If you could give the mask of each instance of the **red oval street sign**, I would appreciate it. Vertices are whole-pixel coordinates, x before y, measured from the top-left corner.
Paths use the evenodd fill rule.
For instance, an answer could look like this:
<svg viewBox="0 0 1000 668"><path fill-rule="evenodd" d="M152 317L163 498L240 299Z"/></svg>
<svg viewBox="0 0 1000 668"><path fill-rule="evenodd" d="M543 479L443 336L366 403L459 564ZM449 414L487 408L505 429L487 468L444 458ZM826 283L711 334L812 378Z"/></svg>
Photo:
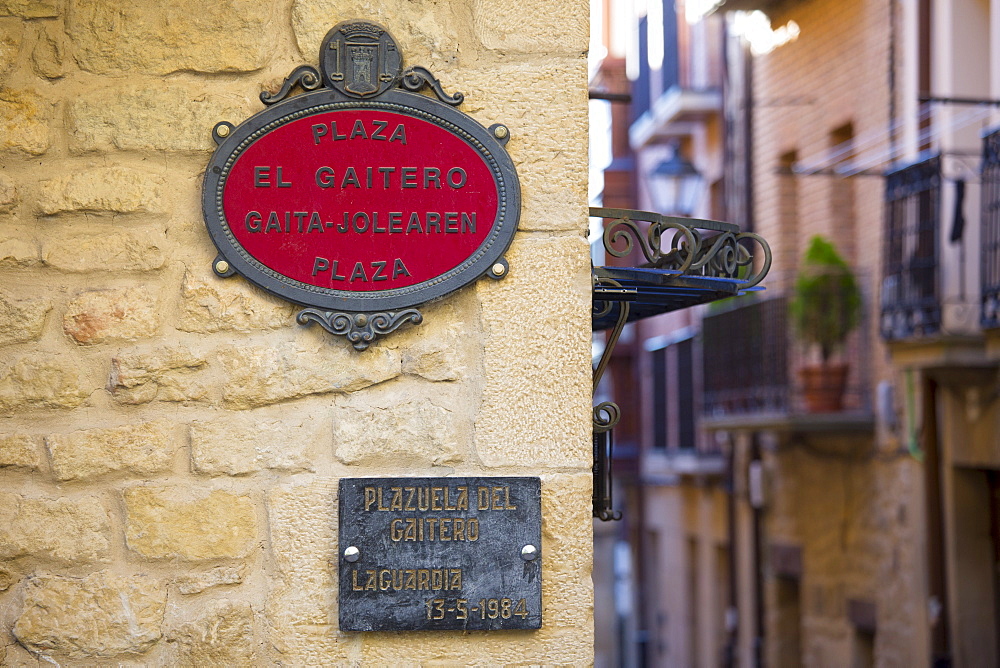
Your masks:
<svg viewBox="0 0 1000 668"><path fill-rule="evenodd" d="M212 133L219 145L206 170L203 189L203 211L207 228L220 255L212 266L221 277L238 274L274 294L307 307L298 317L299 322L316 321L333 333L346 335L359 349L405 322L418 322L422 316L412 307L445 295L487 274L497 279L507 273L504 257L516 231L520 212L520 190L514 165L504 148L510 133L504 125L485 127L455 108L464 100L462 94L449 95L426 69L414 66L403 71L398 44L384 28L368 21L347 21L334 26L322 41L319 70L307 64L294 69L277 93L262 93L261 98L269 107L238 125L221 121ZM289 96L296 86L308 92ZM418 92L429 87L435 97Z"/></svg>
<svg viewBox="0 0 1000 668"><path fill-rule="evenodd" d="M437 298L482 276L503 256L513 237L519 214L519 190L513 165L494 132L506 138L506 128L488 130L457 110L429 97L393 89L370 100L346 100L334 90L322 90L291 98L260 113L227 132L206 173L204 204L206 223L223 259L237 272L262 287L295 302L324 309L367 312L411 306Z"/></svg>
<svg viewBox="0 0 1000 668"><path fill-rule="evenodd" d="M264 266L295 281L320 288L366 292L407 287L422 283L455 269L484 242L497 217L498 186L482 156L466 142L436 124L395 112L358 109L314 114L280 126L259 138L236 158L223 190L224 212L235 240Z"/></svg>

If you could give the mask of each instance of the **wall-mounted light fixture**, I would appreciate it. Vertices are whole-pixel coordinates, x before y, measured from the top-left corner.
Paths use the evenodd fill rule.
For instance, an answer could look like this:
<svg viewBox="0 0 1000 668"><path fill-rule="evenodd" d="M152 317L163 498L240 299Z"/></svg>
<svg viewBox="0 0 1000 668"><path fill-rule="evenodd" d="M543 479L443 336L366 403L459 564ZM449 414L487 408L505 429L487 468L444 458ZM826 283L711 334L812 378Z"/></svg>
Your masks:
<svg viewBox="0 0 1000 668"><path fill-rule="evenodd" d="M656 165L648 175L653 204L658 211L670 215L692 216L702 192L704 179L701 173L682 155L679 145L675 142L672 147L670 156Z"/></svg>

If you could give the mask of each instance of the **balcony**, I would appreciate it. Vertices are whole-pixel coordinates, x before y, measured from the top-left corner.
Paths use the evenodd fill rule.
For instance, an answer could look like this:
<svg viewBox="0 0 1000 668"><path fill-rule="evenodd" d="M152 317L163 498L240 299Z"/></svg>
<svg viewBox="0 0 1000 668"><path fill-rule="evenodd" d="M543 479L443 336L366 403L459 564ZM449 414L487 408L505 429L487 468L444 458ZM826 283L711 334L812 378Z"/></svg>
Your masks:
<svg viewBox="0 0 1000 668"><path fill-rule="evenodd" d="M649 145L675 138L690 135L702 124L711 117L720 115L722 110L722 92L717 89L706 89L698 90L674 85L661 96L652 107L635 121L629 131L630 143L634 150L638 150Z"/></svg>
<svg viewBox="0 0 1000 668"><path fill-rule="evenodd" d="M884 339L891 342L931 336L940 333L942 311L940 261L941 160L938 156L889 173L886 178L886 207L880 331Z"/></svg>
<svg viewBox="0 0 1000 668"><path fill-rule="evenodd" d="M803 389L797 370L809 359L791 335L786 296L765 299L736 299L724 310L706 316L702 322L703 354L703 378L702 425L709 429L772 429L782 431L870 431L873 427L867 374L869 346L865 340L867 328L864 319L850 336L842 356L850 367L843 411L824 413L808 413L803 398Z"/></svg>

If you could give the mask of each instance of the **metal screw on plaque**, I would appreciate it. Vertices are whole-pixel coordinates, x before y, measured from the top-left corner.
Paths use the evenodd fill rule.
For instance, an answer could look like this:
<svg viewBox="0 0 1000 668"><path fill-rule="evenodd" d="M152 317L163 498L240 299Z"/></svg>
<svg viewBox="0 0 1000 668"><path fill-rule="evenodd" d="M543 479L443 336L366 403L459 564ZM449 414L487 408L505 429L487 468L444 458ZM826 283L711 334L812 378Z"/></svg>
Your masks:
<svg viewBox="0 0 1000 668"><path fill-rule="evenodd" d="M521 555L523 560L528 561L533 561L537 556L537 549L534 545L528 544L523 547L521 551Z"/></svg>
<svg viewBox="0 0 1000 668"><path fill-rule="evenodd" d="M344 551L344 558L349 562L353 563L359 560L360 556L360 550L355 546L348 546Z"/></svg>
<svg viewBox="0 0 1000 668"><path fill-rule="evenodd" d="M507 267L501 263L497 263L492 266L492 273L497 276L502 276L507 272Z"/></svg>
<svg viewBox="0 0 1000 668"><path fill-rule="evenodd" d="M223 260L221 260L215 264L215 269L218 273L223 274L229 271L229 263Z"/></svg>
<svg viewBox="0 0 1000 668"><path fill-rule="evenodd" d="M499 125L494 129L494 135L499 139L503 139L507 137L509 132L505 126Z"/></svg>

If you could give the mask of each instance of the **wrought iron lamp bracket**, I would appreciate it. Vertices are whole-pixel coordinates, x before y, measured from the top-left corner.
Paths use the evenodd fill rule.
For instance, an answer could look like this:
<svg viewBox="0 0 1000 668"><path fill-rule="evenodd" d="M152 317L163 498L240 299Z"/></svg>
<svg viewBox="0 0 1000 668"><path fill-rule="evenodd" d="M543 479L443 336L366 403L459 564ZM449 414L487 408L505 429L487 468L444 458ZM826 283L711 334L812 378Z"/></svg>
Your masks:
<svg viewBox="0 0 1000 668"><path fill-rule="evenodd" d="M593 474L594 478L593 493L593 516L604 521L621 519L621 512L613 511L612 472L612 458L613 444L611 431L621 418L620 408L614 402L602 402L593 408L593 441L594 455ZM597 389L613 351L628 319L629 313L628 301L636 291L623 288L620 283L612 279L602 279L592 274L593 287L596 293L600 287L601 294L608 298L594 303L594 316L608 315L616 302L620 304L619 316L607 342L593 375L593 394Z"/></svg>
<svg viewBox="0 0 1000 668"><path fill-rule="evenodd" d="M737 225L719 221L668 216L657 213L625 209L591 208L589 216L611 220L605 226L602 238L604 249L609 256L622 259L639 250L644 262L633 267L611 266L592 269L593 315L596 328L610 330L604 350L594 369L593 388L595 393L627 321L730 296L755 288L767 274L771 265L771 251L766 241L759 235L741 232ZM612 429L620 420L621 410L611 401L598 404L593 411L594 469L594 516L603 520L620 519L621 513L612 510Z"/></svg>

